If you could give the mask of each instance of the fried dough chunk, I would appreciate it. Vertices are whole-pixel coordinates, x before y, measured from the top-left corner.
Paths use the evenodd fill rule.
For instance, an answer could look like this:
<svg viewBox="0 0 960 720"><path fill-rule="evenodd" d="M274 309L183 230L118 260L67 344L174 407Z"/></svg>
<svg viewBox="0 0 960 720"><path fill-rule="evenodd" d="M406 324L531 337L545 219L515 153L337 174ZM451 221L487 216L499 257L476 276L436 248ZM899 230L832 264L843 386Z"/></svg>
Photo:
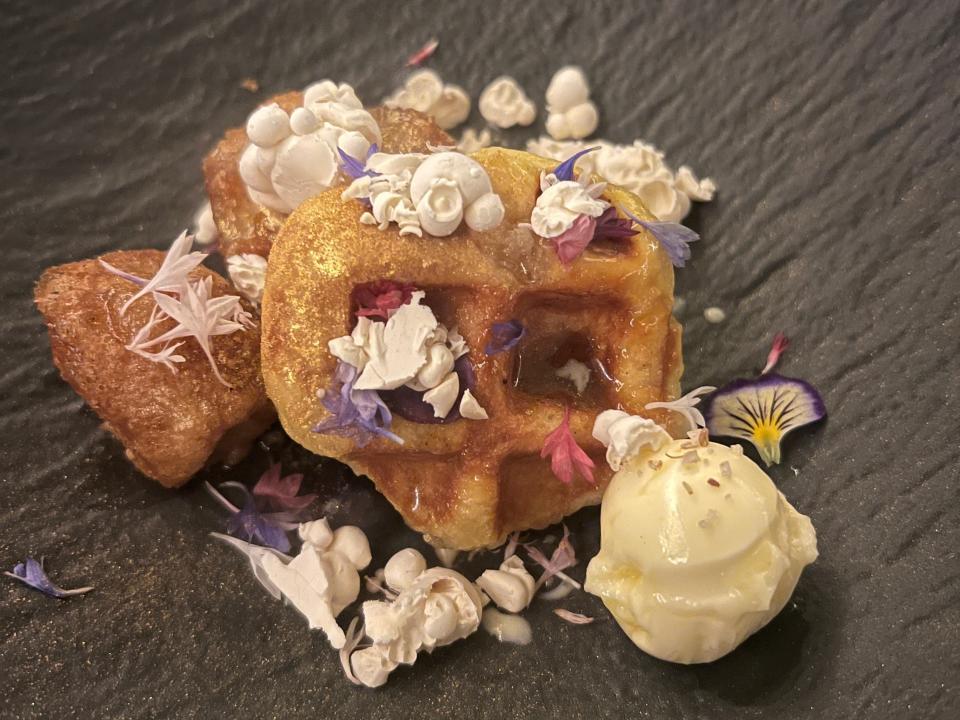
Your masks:
<svg viewBox="0 0 960 720"><path fill-rule="evenodd" d="M138 299L121 318L120 308L138 289L134 284L107 271L95 258L46 269L35 287L35 301L47 324L54 363L63 377L101 418L105 426L125 447L127 456L141 472L167 487L180 487L209 461L237 462L249 449L250 445L275 420L275 412L265 394L260 368L260 325L211 339L211 350L223 378L234 387L229 389L217 380L205 354L193 338L188 338L176 351L185 358L175 373L124 348L149 318L154 302L149 296ZM152 277L160 266L165 253L153 250L111 252L102 258L112 266L141 277ZM213 297L234 293L226 279L202 266L191 273L191 279L213 277ZM152 332L155 337L174 325L168 318Z"/></svg>
<svg viewBox="0 0 960 720"><path fill-rule="evenodd" d="M224 137L202 162L206 188L220 236L220 251L224 257L247 253L268 257L274 239L287 216L255 203L249 196L239 172L239 160L247 144L245 128L234 128L227 131ZM428 116L417 111L376 106L368 110L379 125L383 141L380 150L390 153L430 152L429 146L455 145L455 141ZM265 101L264 105L276 103L288 113L302 104L303 96L301 92L288 92Z"/></svg>

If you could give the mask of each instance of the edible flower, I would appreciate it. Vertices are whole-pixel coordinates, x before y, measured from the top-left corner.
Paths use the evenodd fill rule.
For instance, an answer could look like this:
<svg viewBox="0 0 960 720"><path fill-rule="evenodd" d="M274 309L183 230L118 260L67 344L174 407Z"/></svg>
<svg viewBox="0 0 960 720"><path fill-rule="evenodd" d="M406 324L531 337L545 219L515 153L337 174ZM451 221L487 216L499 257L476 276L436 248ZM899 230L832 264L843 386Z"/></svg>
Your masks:
<svg viewBox="0 0 960 720"><path fill-rule="evenodd" d="M564 266L569 265L580 256L594 239L597 225L597 220L585 214L577 217L570 228L558 236L551 238L558 258Z"/></svg>
<svg viewBox="0 0 960 720"><path fill-rule="evenodd" d="M358 390L354 389L358 374L358 369L339 360L332 387L323 394L322 403L332 416L313 427L312 432L339 435L353 439L359 447L363 447L376 437L383 437L403 445L403 439L391 432L392 414L376 390Z"/></svg>
<svg viewBox="0 0 960 720"><path fill-rule="evenodd" d="M570 181L574 180L575 165L579 158L586 154L600 149L600 146L594 146L579 151L573 154L557 166L551 173L556 177L558 181Z"/></svg>
<svg viewBox="0 0 960 720"><path fill-rule="evenodd" d="M662 401L647 403L644 409L666 409L683 415L687 422L690 430L694 431L699 427L706 427L704 416L696 406L700 403L702 397L717 390L712 386L701 386L691 391L685 395L673 401Z"/></svg>
<svg viewBox="0 0 960 720"><path fill-rule="evenodd" d="M253 495L255 499L261 500L264 505L271 510L297 512L304 510L318 498L317 494L298 495L304 477L302 473L291 474L281 477L281 463L271 463L270 467L263 473L253 488Z"/></svg>
<svg viewBox="0 0 960 720"><path fill-rule="evenodd" d="M28 556L24 563L17 563L11 572L5 571L3 574L16 580L51 597L61 599L72 596L84 594L94 589L92 586L78 588L69 590L61 588L51 581L43 568L43 559L39 562Z"/></svg>
<svg viewBox="0 0 960 720"><path fill-rule="evenodd" d="M390 312L409 302L413 293L416 289L414 285L390 280L381 280L359 285L353 291L354 302L359 306L356 312L357 317L371 317L385 320L389 318Z"/></svg>
<svg viewBox="0 0 960 720"><path fill-rule="evenodd" d="M133 295L120 309L121 317L137 299L152 292L179 292L180 288L188 282L188 274L202 263L206 257L206 253L198 251L191 252L194 237L184 230L172 244L162 262L161 266L153 277L147 280L118 269L101 259L100 264L110 272L141 287L140 291Z"/></svg>
<svg viewBox="0 0 960 720"><path fill-rule="evenodd" d="M772 374L766 374L754 380L736 380L713 394L708 400L705 408L706 426L711 434L749 440L754 446L768 467L781 461L781 443L784 437L793 430L824 418L827 414L824 402L814 387L805 381Z"/></svg>
<svg viewBox="0 0 960 720"><path fill-rule="evenodd" d="M761 372L761 376L767 374L775 367L783 353L789 348L790 341L782 332L778 332L774 338L771 348L768 354L766 364Z"/></svg>
<svg viewBox="0 0 960 720"><path fill-rule="evenodd" d="M596 484L593 474L594 462L577 443L572 434L570 427L570 408L566 406L563 419L559 426L546 436L541 453L541 458L551 457L551 468L556 477L565 484L569 485L572 481L576 470L589 484Z"/></svg>
<svg viewBox="0 0 960 720"><path fill-rule="evenodd" d="M413 54L409 56L406 62L406 67L415 67L420 65L432 56L435 52L440 42L436 38L432 38Z"/></svg>
<svg viewBox="0 0 960 720"><path fill-rule="evenodd" d="M620 217L617 212L616 208L611 206L605 210L603 214L596 220L596 226L592 242L607 240L625 240L630 238L637 234L630 219Z"/></svg>
<svg viewBox="0 0 960 720"><path fill-rule="evenodd" d="M584 625L594 622L595 618L561 608L557 608L553 610L557 616L569 623L576 625Z"/></svg>
<svg viewBox="0 0 960 720"><path fill-rule="evenodd" d="M337 148L342 161L341 168L345 174L354 180L360 177L374 177L380 174L375 171L367 169L366 162L370 157L378 152L378 145L375 143L370 145L367 153L366 160L363 162L347 153L343 149Z"/></svg>
<svg viewBox="0 0 960 720"><path fill-rule="evenodd" d="M637 224L649 231L666 251L674 267L684 267L691 256L689 244L700 239L698 234L692 230L678 223L642 220L625 209L621 208L624 213Z"/></svg>
<svg viewBox="0 0 960 720"><path fill-rule="evenodd" d="M254 326L252 315L243 309L239 295L212 296L212 276L193 282L189 281L188 274L200 264L206 256L203 252L189 252L194 238L184 232L173 243L156 274L147 280L125 272L100 259L101 265L110 272L142 288L121 307L120 314L124 314L133 301L150 292L155 304L146 323L137 331L126 349L148 360L161 363L176 374L176 364L185 362L185 357L173 352L184 343L172 341L192 336L206 356L217 379L227 387L233 387L220 374L210 346L211 337L228 334ZM153 339L149 336L159 324L170 318L177 324ZM160 344L160 350L150 350Z"/></svg>
<svg viewBox="0 0 960 720"><path fill-rule="evenodd" d="M285 512L263 513L258 509L254 495L249 492L245 486L237 482L222 483L221 488L230 487L240 490L245 496L243 508L237 507L209 483L205 482L205 488L213 498L231 513L227 523L227 532L237 538L285 553L290 550L291 545L286 533L298 526L298 519L294 513Z"/></svg>
<svg viewBox="0 0 960 720"><path fill-rule="evenodd" d="M581 589L580 583L566 575L563 571L577 564L576 554L571 542L569 530L565 524L563 536L549 559L537 548L530 545L524 546L531 560L544 568L544 572L537 581L536 589L540 588L554 576L577 589Z"/></svg>
<svg viewBox="0 0 960 720"><path fill-rule="evenodd" d="M491 326L490 335L490 339L485 348L486 355L491 356L508 351L515 347L526 334L526 328L517 320L513 319L506 322L495 323Z"/></svg>

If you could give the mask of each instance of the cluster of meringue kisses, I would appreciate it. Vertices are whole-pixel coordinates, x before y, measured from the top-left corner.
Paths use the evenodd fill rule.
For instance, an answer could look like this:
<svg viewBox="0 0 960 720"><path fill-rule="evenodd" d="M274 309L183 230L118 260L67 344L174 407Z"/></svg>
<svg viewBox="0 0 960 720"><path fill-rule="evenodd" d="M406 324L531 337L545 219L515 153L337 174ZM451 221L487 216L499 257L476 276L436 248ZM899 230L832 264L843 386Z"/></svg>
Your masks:
<svg viewBox="0 0 960 720"><path fill-rule="evenodd" d="M363 200L370 205L370 211L361 215L361 223L376 225L383 231L393 222L398 226L400 235L412 234L420 237L424 231L436 237L450 236L464 221L474 231L486 231L497 227L504 218L504 207L499 196L494 193L489 176L479 163L458 152L443 151L429 155L417 153L401 154L374 153L367 158L366 164L356 170L357 176L342 194L343 199Z"/></svg>

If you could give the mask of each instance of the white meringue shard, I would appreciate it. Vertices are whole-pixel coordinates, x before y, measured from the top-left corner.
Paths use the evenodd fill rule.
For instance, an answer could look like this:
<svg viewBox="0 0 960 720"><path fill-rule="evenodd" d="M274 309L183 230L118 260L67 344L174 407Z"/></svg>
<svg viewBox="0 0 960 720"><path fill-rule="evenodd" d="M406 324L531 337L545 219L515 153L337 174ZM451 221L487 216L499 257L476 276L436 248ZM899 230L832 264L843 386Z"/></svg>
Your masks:
<svg viewBox="0 0 960 720"><path fill-rule="evenodd" d="M574 386L578 394L582 394L585 390L589 383L591 374L590 368L584 363L574 359L570 359L560 368L556 370L556 376L562 379L569 380Z"/></svg>
<svg viewBox="0 0 960 720"><path fill-rule="evenodd" d="M460 413L463 418L475 420L485 420L489 419L489 415L483 407L479 404L468 387L464 392L459 408Z"/></svg>
<svg viewBox="0 0 960 720"><path fill-rule="evenodd" d="M427 363L417 372L416 381L419 386L427 390L435 388L443 382L453 370L455 361L453 353L446 345L444 340L438 341L434 337L434 344L429 345ZM443 326L437 326L439 330Z"/></svg>
<svg viewBox="0 0 960 720"><path fill-rule="evenodd" d="M548 134L556 140L577 139L585 138L595 131L599 121L599 115L595 104L589 100L590 92L586 78L581 68L569 66L560 69L552 78L546 94L548 116L546 126Z"/></svg>
<svg viewBox="0 0 960 720"><path fill-rule="evenodd" d="M622 464L645 449L655 451L672 440L671 436L660 426L652 420L617 410L607 410L600 413L595 420L592 435L607 448L606 459L612 470L619 470Z"/></svg>
<svg viewBox="0 0 960 720"><path fill-rule="evenodd" d="M487 569L475 582L500 609L517 614L528 607L533 598L535 591L535 580L525 568L521 559L516 554L505 560L497 570Z"/></svg>
<svg viewBox="0 0 960 720"><path fill-rule="evenodd" d="M209 245L217 241L219 237L219 230L215 222L212 210L211 203L207 200L198 210L193 219L194 233L194 239L197 245Z"/></svg>
<svg viewBox="0 0 960 720"><path fill-rule="evenodd" d="M438 323L430 307L420 304L426 294L420 291L414 292L410 302L397 309L385 324L378 322L371 323L365 349L370 357L354 386L358 390L371 390L394 389L415 378L419 370L427 361L427 344L432 333L437 329Z"/></svg>
<svg viewBox="0 0 960 720"><path fill-rule="evenodd" d="M457 144L457 150L465 154L469 154L490 146L492 143L492 137L489 129L484 129L478 133L475 129L469 128L464 130Z"/></svg>
<svg viewBox="0 0 960 720"><path fill-rule="evenodd" d="M446 418L455 403L459 393L459 378L456 372L450 372L447 376L440 384L424 393L423 397L423 401L431 405L434 410L434 416L438 418Z"/></svg>
<svg viewBox="0 0 960 720"><path fill-rule="evenodd" d="M262 299L264 288L267 265L266 259L259 255L253 254L230 255L226 260L228 274L235 288L254 305L259 305Z"/></svg>
<svg viewBox="0 0 960 720"><path fill-rule="evenodd" d="M499 128L509 128L516 125L527 126L531 124L536 116L536 106L526 95L514 78L507 76L501 76L492 81L481 93L478 104L481 114L488 123Z"/></svg>
<svg viewBox="0 0 960 720"><path fill-rule="evenodd" d="M546 92L546 100L548 112L562 113L589 100L590 94L589 86L585 74L581 68L574 66L565 66L558 70L551 79Z"/></svg>

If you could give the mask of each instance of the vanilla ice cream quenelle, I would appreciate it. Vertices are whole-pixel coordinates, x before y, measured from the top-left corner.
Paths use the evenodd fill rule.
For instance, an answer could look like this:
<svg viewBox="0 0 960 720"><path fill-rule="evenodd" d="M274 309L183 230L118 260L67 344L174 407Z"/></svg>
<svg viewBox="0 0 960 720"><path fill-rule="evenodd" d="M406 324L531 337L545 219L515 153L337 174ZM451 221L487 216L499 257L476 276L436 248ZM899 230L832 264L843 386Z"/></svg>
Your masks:
<svg viewBox="0 0 960 720"><path fill-rule="evenodd" d="M601 514L601 550L589 565L584 589L600 597L627 635L645 652L665 660L686 664L710 662L732 651L749 636L766 625L785 606L804 568L818 557L815 531L809 518L796 512L761 468L742 454L742 449L709 442L704 429L683 440L673 440L651 421L613 410L600 415L593 434L608 446L608 460L617 472L603 496Z"/></svg>

